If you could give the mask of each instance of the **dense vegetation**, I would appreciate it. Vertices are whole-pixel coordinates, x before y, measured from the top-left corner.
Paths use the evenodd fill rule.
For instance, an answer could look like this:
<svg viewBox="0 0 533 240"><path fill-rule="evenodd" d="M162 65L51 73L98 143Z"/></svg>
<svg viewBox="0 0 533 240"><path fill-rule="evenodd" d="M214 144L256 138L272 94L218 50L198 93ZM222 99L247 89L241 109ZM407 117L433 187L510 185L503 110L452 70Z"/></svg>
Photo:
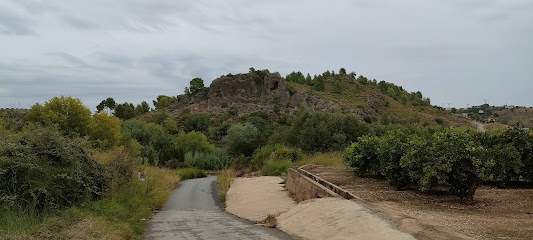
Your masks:
<svg viewBox="0 0 533 240"><path fill-rule="evenodd" d="M222 200L234 176L260 170L264 175L284 176L288 168L305 164L343 165L342 159L357 174L374 174L382 176L397 190L415 186L424 192L444 185L461 199L472 200L477 186L485 181L504 185L515 182L533 182L533 136L518 126L496 135L475 132L463 129L434 128L429 125L447 125L440 117L429 119L435 123L420 124L416 116L411 120L396 119L380 109L390 106L408 106L425 112L431 102L419 92L409 93L399 86L384 81L370 80L340 68L339 73L327 71L314 76L293 72L287 76L288 90L291 95L303 90L340 98L351 97L360 93L380 95L368 103L356 103L358 109L372 113L362 117L347 112L338 105L330 112L310 112L302 102L295 113L284 112L278 96L272 99L272 110L244 114L235 106L225 106L225 112L215 115L185 112L177 117L166 109L179 98L172 96L159 95L153 102L154 111L147 102L117 104L112 97L102 100L93 114L78 99L70 97L55 97L42 104L37 103L25 114L7 117L0 112L0 220L0 234L27 234L29 229L40 224L48 228L62 229L70 225L66 219L74 215L77 222L87 219L101 223L93 225L107 229L119 229L119 238L138 238L145 224L137 220L147 216L155 208L161 205L180 179L206 176L205 170L222 170L218 178ZM194 78L185 92L187 96L195 96L208 93L201 78ZM250 69L250 73L256 83L262 83L271 71ZM146 173L145 181L138 180L137 173ZM37 227L28 233L43 234Z"/></svg>
<svg viewBox="0 0 533 240"><path fill-rule="evenodd" d="M532 181L533 145L533 137L526 131L516 126L499 135L491 135L484 133L477 133L467 130L439 129L418 128L412 129L401 128L391 131L380 137L369 135L357 139L351 146L347 148L344 157L345 164L354 169L356 174L372 173L386 177L390 185L402 189L411 184L416 184L420 190L427 191L440 184L448 184L450 191L464 200L472 201L476 190L482 181L496 182L502 184L506 184L513 181Z"/></svg>
<svg viewBox="0 0 533 240"><path fill-rule="evenodd" d="M51 236L68 239L76 237L64 229L74 229L94 237L127 239L138 238L144 229L144 222L140 221L165 202L171 190L176 187L180 177L184 179L207 176L203 170L193 169L185 169L174 171L151 167L147 164L159 166L184 166L185 154L212 153L217 159L209 158L210 162L191 160L187 163L191 166L198 166L214 169L226 168L231 162L224 150L214 148L203 134L194 131L174 133L168 126L168 121L163 121L163 125L132 120L121 121L103 110L92 115L79 99L68 97L56 97L43 104L36 104L25 114L17 114L4 111L0 112L0 223L0 236L11 238L26 238L33 236L40 238ZM77 224L88 224L92 227L76 229ZM137 179L137 172L143 173L143 178ZM223 157L223 164L219 164L218 157ZM108 99L103 105L108 108Z"/></svg>

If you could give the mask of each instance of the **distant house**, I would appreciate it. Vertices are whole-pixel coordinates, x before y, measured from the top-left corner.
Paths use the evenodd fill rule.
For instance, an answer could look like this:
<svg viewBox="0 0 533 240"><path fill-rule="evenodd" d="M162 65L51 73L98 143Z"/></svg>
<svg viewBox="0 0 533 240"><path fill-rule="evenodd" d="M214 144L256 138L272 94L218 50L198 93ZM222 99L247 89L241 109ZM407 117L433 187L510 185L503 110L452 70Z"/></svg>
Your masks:
<svg viewBox="0 0 533 240"><path fill-rule="evenodd" d="M478 113L479 114L483 114L486 113L482 110L479 110Z"/></svg>
<svg viewBox="0 0 533 240"><path fill-rule="evenodd" d="M504 108L507 109L513 109L516 107L513 105L505 105Z"/></svg>

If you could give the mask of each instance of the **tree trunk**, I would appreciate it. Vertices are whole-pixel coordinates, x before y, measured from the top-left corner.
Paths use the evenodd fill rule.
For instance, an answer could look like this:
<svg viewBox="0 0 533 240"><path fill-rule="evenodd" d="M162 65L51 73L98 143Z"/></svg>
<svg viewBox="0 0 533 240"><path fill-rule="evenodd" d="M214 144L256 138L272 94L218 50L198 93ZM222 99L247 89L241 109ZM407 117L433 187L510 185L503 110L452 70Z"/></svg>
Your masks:
<svg viewBox="0 0 533 240"><path fill-rule="evenodd" d="M465 198L467 204L471 204L473 203L475 191L476 191L480 183L480 179L478 173L476 172L474 172L471 177L472 179L471 178L469 189L466 196L466 200Z"/></svg>

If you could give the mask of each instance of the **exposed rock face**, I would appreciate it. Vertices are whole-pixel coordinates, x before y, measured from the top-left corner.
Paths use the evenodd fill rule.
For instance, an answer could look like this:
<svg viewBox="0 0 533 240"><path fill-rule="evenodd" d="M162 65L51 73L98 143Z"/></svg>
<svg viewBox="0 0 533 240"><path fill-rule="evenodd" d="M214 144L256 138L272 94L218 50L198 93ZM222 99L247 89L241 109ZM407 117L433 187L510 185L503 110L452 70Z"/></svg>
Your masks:
<svg viewBox="0 0 533 240"><path fill-rule="evenodd" d="M311 112L319 111L332 112L337 103L323 99L313 94L301 91L297 91L291 95L287 85L286 80L276 73L266 75L263 79L253 72L248 74L242 74L223 76L214 80L211 84L208 91L200 92L194 96L181 95L177 97L177 101L166 110L174 116L178 116L185 112L194 113L206 113L212 115L217 115L227 112L231 106L237 107L239 115L261 111L270 112L274 112L274 101L278 102L282 113L292 113L297 110L297 107L300 102L304 103ZM340 105L344 109L347 107Z"/></svg>

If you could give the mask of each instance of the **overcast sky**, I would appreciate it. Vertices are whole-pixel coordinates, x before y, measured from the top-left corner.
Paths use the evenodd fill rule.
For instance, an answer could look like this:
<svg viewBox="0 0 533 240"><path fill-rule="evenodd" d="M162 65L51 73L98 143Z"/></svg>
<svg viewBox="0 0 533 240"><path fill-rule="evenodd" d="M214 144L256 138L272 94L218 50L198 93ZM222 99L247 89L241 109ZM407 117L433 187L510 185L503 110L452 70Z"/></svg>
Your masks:
<svg viewBox="0 0 533 240"><path fill-rule="evenodd" d="M108 97L114 97L117 102L130 102L151 101L161 94L168 95L180 95L193 77L202 77L208 85L215 78L228 73L244 73L251 67L279 72L284 76L292 71L316 74L343 67L358 74L404 86L409 91L420 91L436 105L449 105L459 107L482 104L486 97L492 105L511 104L533 106L533 0L353 0L349 1L281 0L258 1L244 0L211 1L205 0L178 1L174 0L68 0L1 0L0 5L0 107L29 107L37 102L43 102L55 96L68 95L80 98L93 112L97 103Z"/></svg>

